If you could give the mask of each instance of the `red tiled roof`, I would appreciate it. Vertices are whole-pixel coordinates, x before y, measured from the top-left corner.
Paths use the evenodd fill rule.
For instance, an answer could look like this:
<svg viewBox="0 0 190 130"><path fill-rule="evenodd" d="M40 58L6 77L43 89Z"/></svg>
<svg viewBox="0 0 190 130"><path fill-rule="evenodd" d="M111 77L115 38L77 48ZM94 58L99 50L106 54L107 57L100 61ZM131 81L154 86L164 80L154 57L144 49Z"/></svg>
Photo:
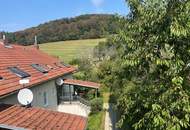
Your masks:
<svg viewBox="0 0 190 130"><path fill-rule="evenodd" d="M100 84L93 82L79 80L67 79L65 81L64 79L64 84L76 85L85 87L94 88L98 89L100 86Z"/></svg>
<svg viewBox="0 0 190 130"><path fill-rule="evenodd" d="M3 125L9 126L11 127L15 127L28 129L35 130L39 129L40 130L84 130L86 126L87 119L84 117L70 114L59 112L48 110L41 108L36 108L32 107L30 108L22 107L18 105L9 105L1 104L0 107L0 126Z"/></svg>
<svg viewBox="0 0 190 130"><path fill-rule="evenodd" d="M74 72L76 69L73 67L67 67L63 65L61 65L58 59L50 56L44 53L43 53L35 48L27 47L16 45L12 45L12 48L7 48L0 44L0 74L3 78L3 80L0 80L0 96L6 95L7 94L18 90L22 88L22 87L19 83L20 78L11 72L6 68L16 66L22 70L30 74L31 75L30 79L30 83L25 87L30 87L35 85L46 81L63 75L65 74ZM34 63L38 64L50 66L54 69L50 69L48 73L44 74L38 71L31 66L31 64L36 64Z"/></svg>

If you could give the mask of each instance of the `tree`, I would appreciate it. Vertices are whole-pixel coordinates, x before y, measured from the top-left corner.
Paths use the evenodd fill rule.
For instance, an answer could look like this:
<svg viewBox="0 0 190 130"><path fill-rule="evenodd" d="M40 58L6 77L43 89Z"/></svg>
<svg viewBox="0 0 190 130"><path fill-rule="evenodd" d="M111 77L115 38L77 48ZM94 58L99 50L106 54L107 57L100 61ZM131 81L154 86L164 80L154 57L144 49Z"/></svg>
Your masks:
<svg viewBox="0 0 190 130"><path fill-rule="evenodd" d="M104 37L108 35L116 33L117 23L113 20L114 16L115 15L103 14L86 14L88 15L83 15L73 18L66 18L52 21L42 24L38 25L40 26L30 28L25 30L12 33L8 33L11 34L9 38L12 43L16 42L20 44L26 45L30 45L33 44L34 40L34 36L37 35L38 37L38 42L41 43L53 42L57 41L70 40L84 39L95 38L99 38Z"/></svg>
<svg viewBox="0 0 190 130"><path fill-rule="evenodd" d="M112 88L112 91L117 99L116 107L118 108L121 114L118 124L119 127L128 128L139 130L177 130L190 129L190 87L189 83L190 67L190 17L189 18L190 10L190 0L129 0L127 1L131 11L129 15L120 20L121 27L122 27L118 35L112 39L114 41L113 45L117 46L117 56L113 59L108 60L112 66L109 74L105 74L102 78L102 81L111 75L113 80L106 80Z"/></svg>

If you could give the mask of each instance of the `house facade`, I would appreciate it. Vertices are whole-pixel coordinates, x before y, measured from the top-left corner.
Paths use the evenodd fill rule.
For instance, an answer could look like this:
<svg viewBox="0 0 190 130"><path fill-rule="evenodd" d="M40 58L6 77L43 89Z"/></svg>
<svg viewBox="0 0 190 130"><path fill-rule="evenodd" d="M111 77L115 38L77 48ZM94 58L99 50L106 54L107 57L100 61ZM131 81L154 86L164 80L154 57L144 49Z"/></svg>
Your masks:
<svg viewBox="0 0 190 130"><path fill-rule="evenodd" d="M33 47L28 47L17 45L12 45L8 44L5 40L1 40L0 43L0 118L4 120L0 120L0 128L12 128L17 127L26 128L30 128L30 126L25 127L21 121L17 120L15 115L21 116L23 113L11 113L16 109L25 111L30 113L24 120L33 121L29 118L36 118L41 115L37 111L35 117L32 113L40 108L39 112L47 113L53 119L48 121L50 122L54 120L51 116L55 116L54 112L58 110L58 106L63 100L72 101L76 92L75 93L75 88L79 86L91 88L98 90L99 84L94 83L85 81L73 80L72 75L77 69L73 67L68 65L61 64L58 58L52 57L40 51L37 42ZM57 122L54 122L52 128L56 126L65 128L65 119L64 120L65 115L69 117L76 118L76 121L79 123L74 122L75 126L72 126L74 120L70 121L70 118L67 120L70 122L68 129L72 127L76 128L76 130L83 130L87 127L85 124L87 120L83 117L75 115L70 115L66 113L64 115L58 112L57 111L56 115L63 115L63 117L54 117L57 118L64 119L62 122L64 124L60 124L58 119ZM33 93L33 100L31 104L32 107L27 109L24 105L24 107L18 102L17 97L19 91L24 88L29 88ZM16 118L11 124L6 122L7 116L9 112L9 117ZM30 83L22 85L18 82L23 79L28 79ZM57 84L58 79L64 80L64 84ZM38 125L34 125L35 129L37 129ZM39 122L39 126L41 123L43 126L43 122ZM45 125L44 127L39 129L45 129ZM7 105L9 107L3 107ZM78 128L80 124L80 129ZM22 123L19 125L17 124ZM55 124L58 123L59 125Z"/></svg>
<svg viewBox="0 0 190 130"><path fill-rule="evenodd" d="M33 101L31 105L34 106L55 110L57 109L58 101L56 79L61 78L65 79L66 78L72 78L72 74L76 69L72 67L67 67L61 64L58 59L50 57L47 55L39 51L38 49L34 48L29 48L16 45L12 45L6 46L4 44L0 44L0 55L1 53L0 60L1 63L0 68L0 75L2 78L0 81L0 103L13 104L19 104L17 98L17 97L19 90L25 87L30 88L30 90L32 90L34 97ZM11 71L8 67L17 67L21 72L29 74L28 78L30 82L29 85L23 86L19 84L19 80L23 79L21 78L22 74L20 75ZM31 64L36 64L40 65L40 69L44 69L46 72L45 73L32 67ZM8 86L7 85L11 87L5 87L3 86ZM64 90L67 91L67 89Z"/></svg>
<svg viewBox="0 0 190 130"><path fill-rule="evenodd" d="M53 110L57 110L58 102L58 98L56 86L55 79L53 80L51 80L41 84L35 86L30 88L30 89L33 93L34 97L33 98L32 104L31 105L35 107L40 107ZM17 99L18 92L15 93L10 95L9 95L1 99L0 100L1 103L10 104L19 104L18 100Z"/></svg>

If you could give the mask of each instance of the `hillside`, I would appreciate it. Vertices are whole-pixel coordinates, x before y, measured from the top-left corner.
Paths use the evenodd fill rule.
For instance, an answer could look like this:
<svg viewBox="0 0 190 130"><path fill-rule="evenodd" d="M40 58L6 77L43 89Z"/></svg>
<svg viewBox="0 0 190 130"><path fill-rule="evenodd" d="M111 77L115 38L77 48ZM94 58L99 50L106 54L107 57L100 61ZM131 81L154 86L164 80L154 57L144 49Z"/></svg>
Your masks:
<svg viewBox="0 0 190 130"><path fill-rule="evenodd" d="M60 59L66 63L70 63L68 62L72 60L72 59L77 58L84 56L90 56L91 53L92 55L93 49L99 42L106 40L104 38L100 39L95 39L77 40L66 41L52 42L44 44L40 44L40 50L41 50L49 54L50 55L54 56L58 56Z"/></svg>
<svg viewBox="0 0 190 130"><path fill-rule="evenodd" d="M11 43L12 42L16 42L21 43L25 45L29 45L33 43L34 41L34 36L37 35L38 37L39 43L43 43L60 41L71 40L84 39L101 38L107 36L105 35L115 34L117 30L117 24L114 19L114 15L102 14L90 14L86 15L82 15L74 18L65 18L53 21L48 22L43 24L38 25L40 26L30 28L22 31L20 31L13 33L8 33L7 35Z"/></svg>

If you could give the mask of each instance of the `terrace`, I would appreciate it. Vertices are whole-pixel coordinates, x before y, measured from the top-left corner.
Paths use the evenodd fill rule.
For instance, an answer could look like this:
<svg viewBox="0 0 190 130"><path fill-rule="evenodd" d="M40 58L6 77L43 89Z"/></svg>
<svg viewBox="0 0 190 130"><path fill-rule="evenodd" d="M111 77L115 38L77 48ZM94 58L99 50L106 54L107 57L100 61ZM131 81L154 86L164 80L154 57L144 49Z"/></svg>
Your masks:
<svg viewBox="0 0 190 130"><path fill-rule="evenodd" d="M89 96L90 94L90 98L96 98L98 95L98 89L99 91L100 84L92 82L77 80L69 79L65 79L62 85L57 85L58 99L58 111L63 112L65 112L79 115L87 117L90 112L90 104L88 95Z"/></svg>

